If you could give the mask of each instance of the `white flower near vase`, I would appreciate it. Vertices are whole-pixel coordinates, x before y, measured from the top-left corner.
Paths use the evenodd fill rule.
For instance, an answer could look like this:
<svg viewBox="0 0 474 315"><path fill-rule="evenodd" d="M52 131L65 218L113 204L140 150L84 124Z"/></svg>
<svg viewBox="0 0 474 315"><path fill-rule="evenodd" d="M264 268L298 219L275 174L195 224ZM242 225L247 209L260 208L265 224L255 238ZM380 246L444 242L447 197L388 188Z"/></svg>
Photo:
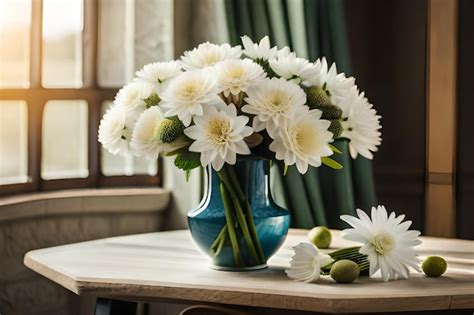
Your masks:
<svg viewBox="0 0 474 315"><path fill-rule="evenodd" d="M394 212L388 214L384 206L372 207L370 218L363 210L357 209L358 218L347 215L342 215L341 219L353 227L342 231L341 236L345 239L364 244L360 248L359 252L368 256L370 267L369 271L370 276L374 276L376 272L380 270L381 276L384 281L400 279L407 279L409 276L409 266L420 272L420 260L414 247L422 243L418 238L420 232L416 230L408 230L412 222L408 221L403 222L405 215L396 216Z"/></svg>
<svg viewBox="0 0 474 315"><path fill-rule="evenodd" d="M145 65L142 69L136 72L137 79L145 81L154 85L156 93L160 94L165 84L171 79L182 73L182 65L180 61L173 60L168 62L157 62Z"/></svg>
<svg viewBox="0 0 474 315"><path fill-rule="evenodd" d="M270 41L268 36L263 37L258 44L253 42L247 35L241 37L242 42L244 47L243 54L250 58L254 60L265 61L272 59L277 56L278 51L278 47L270 47Z"/></svg>
<svg viewBox="0 0 474 315"><path fill-rule="evenodd" d="M290 261L290 268L284 271L290 279L306 282L308 283L317 281L320 276L322 268L323 268L333 263L334 261L330 256L319 251L318 248L311 244L307 243L301 243L293 247L294 253Z"/></svg>

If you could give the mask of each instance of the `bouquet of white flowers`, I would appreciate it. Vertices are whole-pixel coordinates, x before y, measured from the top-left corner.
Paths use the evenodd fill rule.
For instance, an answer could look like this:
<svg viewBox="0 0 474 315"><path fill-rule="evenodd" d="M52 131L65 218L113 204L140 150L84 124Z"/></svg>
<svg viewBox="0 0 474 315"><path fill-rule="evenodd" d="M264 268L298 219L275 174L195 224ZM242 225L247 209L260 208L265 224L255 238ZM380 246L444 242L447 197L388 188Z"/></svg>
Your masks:
<svg viewBox="0 0 474 315"><path fill-rule="evenodd" d="M225 168L235 164L238 157L249 156L281 162L287 167L293 164L302 175L308 170L308 166L320 167L322 163L335 169L343 167L329 157L338 149L330 144L336 138L348 138L350 154L354 158L359 154L370 159L381 142L379 117L363 93L359 91L353 78L337 72L335 64L329 65L324 57L313 62L298 57L287 47L280 49L270 46L269 38L265 37L257 45L245 35L242 39L243 46L217 45L206 42L185 53L178 61L150 63L136 73L136 78L119 91L112 106L103 117L99 129L99 140L105 148L114 154L144 156L151 160L161 156L176 156L175 166L187 172L196 167L211 165L218 173L224 185L224 193L239 200L240 204L232 209L236 217L247 221L240 224L252 250L258 256L261 251L255 233L248 203L235 186L232 190L233 173ZM218 237L234 240L234 227L227 229ZM218 246L220 239L215 239Z"/></svg>

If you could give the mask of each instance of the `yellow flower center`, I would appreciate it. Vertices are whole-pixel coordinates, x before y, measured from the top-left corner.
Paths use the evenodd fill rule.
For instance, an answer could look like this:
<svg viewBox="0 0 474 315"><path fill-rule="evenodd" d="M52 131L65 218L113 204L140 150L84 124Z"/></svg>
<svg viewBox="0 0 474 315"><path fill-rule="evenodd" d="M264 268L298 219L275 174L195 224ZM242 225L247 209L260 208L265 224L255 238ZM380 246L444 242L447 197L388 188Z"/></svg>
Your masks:
<svg viewBox="0 0 474 315"><path fill-rule="evenodd" d="M231 131L231 127L229 121L222 119L217 119L210 121L207 132L208 136L208 137L212 143L217 144L223 144L227 142Z"/></svg>
<svg viewBox="0 0 474 315"><path fill-rule="evenodd" d="M281 113L286 111L288 108L289 102L288 98L286 94L280 91L274 91L271 95L269 101L269 105L270 109L277 113Z"/></svg>
<svg viewBox="0 0 474 315"><path fill-rule="evenodd" d="M208 66L214 65L216 63L220 61L220 57L218 53L216 52L212 52L207 54L206 54L202 60L205 65Z"/></svg>
<svg viewBox="0 0 474 315"><path fill-rule="evenodd" d="M232 67L228 72L229 77L232 79L239 79L243 76L244 72L244 69L241 67Z"/></svg>
<svg viewBox="0 0 474 315"><path fill-rule="evenodd" d="M374 236L370 242L374 247L376 252L381 255L386 255L395 247L395 243L393 238L391 235L384 233L379 233Z"/></svg>
<svg viewBox="0 0 474 315"><path fill-rule="evenodd" d="M179 94L181 95L183 99L188 100L193 100L199 95L201 91L201 87L199 83L195 81L188 81L183 84L180 88Z"/></svg>
<svg viewBox="0 0 474 315"><path fill-rule="evenodd" d="M310 154L314 153L317 149L318 143L318 135L309 124L303 124L296 127L293 133L293 137L297 150L301 152L306 154Z"/></svg>

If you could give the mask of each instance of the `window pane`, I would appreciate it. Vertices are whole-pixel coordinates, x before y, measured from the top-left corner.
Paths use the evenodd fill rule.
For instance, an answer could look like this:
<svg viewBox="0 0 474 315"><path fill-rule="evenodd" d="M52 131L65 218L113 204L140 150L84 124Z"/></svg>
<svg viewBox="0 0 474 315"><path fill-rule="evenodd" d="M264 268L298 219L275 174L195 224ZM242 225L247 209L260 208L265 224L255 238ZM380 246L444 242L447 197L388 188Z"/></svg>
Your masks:
<svg viewBox="0 0 474 315"><path fill-rule="evenodd" d="M24 183L28 181L27 168L28 159L27 148L28 137L27 132L27 103L24 101L0 101L0 184Z"/></svg>
<svg viewBox="0 0 474 315"><path fill-rule="evenodd" d="M88 149L88 142L87 138L88 134L88 109L87 102L82 100L55 100L46 102L43 117L42 145L41 178L46 179L73 178L84 178L88 176L88 161L87 157Z"/></svg>
<svg viewBox="0 0 474 315"><path fill-rule="evenodd" d="M100 7L98 53L98 81L100 86L107 87L118 87L122 86L134 76L134 6L133 1L127 0L99 0Z"/></svg>
<svg viewBox="0 0 474 315"><path fill-rule="evenodd" d="M31 7L31 0L0 0L0 87L19 88L25 88L29 87L29 63L30 41Z"/></svg>
<svg viewBox="0 0 474 315"><path fill-rule="evenodd" d="M43 0L43 45L42 84L46 87L82 87L82 41L83 19L83 4L82 0Z"/></svg>
<svg viewBox="0 0 474 315"><path fill-rule="evenodd" d="M110 176L135 175L145 175L147 174L152 176L157 174L157 161L149 161L144 158L140 158L132 156L126 157L121 156L112 154L105 149L101 145L101 171L103 175ZM105 101L102 105L102 115L106 112L109 107L113 105L111 101Z"/></svg>

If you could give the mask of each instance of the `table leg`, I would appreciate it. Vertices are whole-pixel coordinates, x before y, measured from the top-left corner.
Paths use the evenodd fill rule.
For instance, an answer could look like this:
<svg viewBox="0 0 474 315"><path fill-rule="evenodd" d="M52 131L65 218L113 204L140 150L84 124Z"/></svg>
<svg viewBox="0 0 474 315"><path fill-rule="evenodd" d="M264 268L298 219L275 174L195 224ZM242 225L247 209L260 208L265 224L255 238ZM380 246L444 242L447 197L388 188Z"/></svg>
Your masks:
<svg viewBox="0 0 474 315"><path fill-rule="evenodd" d="M95 311L95 315L136 315L137 306L136 302L123 301L104 298L98 298L96 304Z"/></svg>

